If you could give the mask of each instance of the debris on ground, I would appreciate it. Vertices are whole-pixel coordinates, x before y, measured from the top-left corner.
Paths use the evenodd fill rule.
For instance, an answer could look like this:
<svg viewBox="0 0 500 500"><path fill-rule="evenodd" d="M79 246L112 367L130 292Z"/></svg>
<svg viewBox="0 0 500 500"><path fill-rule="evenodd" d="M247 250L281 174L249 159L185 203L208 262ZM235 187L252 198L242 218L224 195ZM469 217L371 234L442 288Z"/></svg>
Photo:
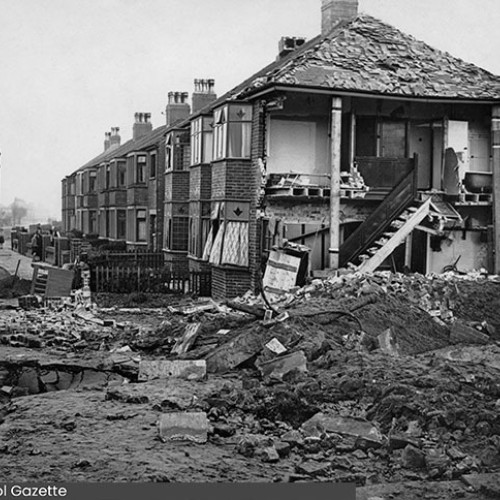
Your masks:
<svg viewBox="0 0 500 500"><path fill-rule="evenodd" d="M5 480L114 480L141 481L149 477L191 481L344 481L358 484L362 498L423 497L435 483L433 498L445 500L450 490L467 499L472 487L494 489L492 475L500 469L500 278L481 274L425 276L379 272L372 274L335 276L274 294L271 310L263 297L249 294L224 304L173 296L159 308L108 300L83 308L63 302L40 303L34 308L3 310L0 324L0 465L9 470ZM103 451L101 444L105 437L109 450Z"/></svg>

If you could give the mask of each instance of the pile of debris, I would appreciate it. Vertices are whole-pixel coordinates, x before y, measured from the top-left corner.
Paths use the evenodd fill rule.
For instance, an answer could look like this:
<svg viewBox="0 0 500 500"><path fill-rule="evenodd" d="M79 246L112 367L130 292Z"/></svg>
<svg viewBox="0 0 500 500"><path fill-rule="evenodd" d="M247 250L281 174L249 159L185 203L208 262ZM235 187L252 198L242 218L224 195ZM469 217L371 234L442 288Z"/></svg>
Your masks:
<svg viewBox="0 0 500 500"><path fill-rule="evenodd" d="M15 346L68 352L73 366L85 352L103 357L91 372L93 384L98 370L107 371L98 381L106 384L104 400L118 404L141 405L158 415L158 432L162 441L183 440L233 448L236 456L284 467L290 472L275 479L282 481L347 481L362 485L408 481L453 480L469 473L491 472L500 466L500 385L498 381L500 346L498 342L500 282L497 277L444 275L427 277L379 272L372 275L344 275L316 281L270 297L249 295L220 305L210 300L180 301L165 309L85 309L67 305L34 309L4 315L0 325L0 341ZM47 390L53 390L49 375L37 374ZM118 375L125 377L129 383L107 382Z"/></svg>

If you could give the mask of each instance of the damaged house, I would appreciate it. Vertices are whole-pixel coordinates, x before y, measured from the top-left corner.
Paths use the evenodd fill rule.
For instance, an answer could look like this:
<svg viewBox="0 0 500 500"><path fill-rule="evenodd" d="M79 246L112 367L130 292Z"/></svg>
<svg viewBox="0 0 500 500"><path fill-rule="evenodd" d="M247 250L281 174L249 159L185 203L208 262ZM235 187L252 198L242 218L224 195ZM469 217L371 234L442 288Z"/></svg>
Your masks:
<svg viewBox="0 0 500 500"><path fill-rule="evenodd" d="M286 241L310 247L309 268L312 272L355 264L360 271L369 272L383 266L401 271L440 272L452 265L464 271L483 268L496 273L500 263L496 254L498 208L494 203L495 170L499 169L500 78L431 47L370 16L358 14L358 1L322 0L322 34L309 42L293 37L281 39L278 60L235 89L213 108L212 225L204 252L211 264L214 295L235 295L258 285L261 268L271 248Z"/></svg>
<svg viewBox="0 0 500 500"><path fill-rule="evenodd" d="M500 203L494 196L500 185L497 177L500 166L500 77L433 48L372 17L358 13L358 0L322 0L322 33L311 41L289 36L280 40L278 59L217 100L209 80L194 82L201 99L191 112L183 93L174 104L182 111L175 126L167 124L162 133L164 148L155 164L159 178L164 164L163 221L154 238L161 239L168 266L211 271L214 298L232 297L259 287L262 273L272 248L288 242L309 247L308 270L313 275L351 265L366 273L381 267L425 273L440 272L452 266L464 271L483 268L493 273L500 270L500 253L495 252L499 235ZM65 198L67 229L74 223L85 232L104 225L95 221L91 213L71 219L71 195ZM141 207L149 221L160 212L150 194ZM71 176L66 179L65 193L79 192L78 174L75 188ZM96 162L83 168L92 177Z"/></svg>

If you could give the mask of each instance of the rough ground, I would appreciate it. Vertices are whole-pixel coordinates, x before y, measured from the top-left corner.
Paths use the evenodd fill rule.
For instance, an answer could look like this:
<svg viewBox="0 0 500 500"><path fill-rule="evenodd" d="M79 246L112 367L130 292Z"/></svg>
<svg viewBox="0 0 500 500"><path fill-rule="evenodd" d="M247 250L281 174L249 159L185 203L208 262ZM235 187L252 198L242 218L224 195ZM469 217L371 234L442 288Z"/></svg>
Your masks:
<svg viewBox="0 0 500 500"><path fill-rule="evenodd" d="M496 278L443 276L430 278L379 273L369 277L350 276L314 283L284 297L274 307L290 317L270 324L227 307L182 314L182 306L208 305L183 297L126 297L120 300L116 297L97 297L98 309L83 311L59 305L33 310L6 309L0 312L0 469L4 481L285 481L349 481L358 484L358 499L481 499L500 497L500 345L497 339L500 326L500 284ZM137 381L140 362L177 358L170 352L189 324L202 323L195 343L182 359L207 359L209 378L199 381L176 379ZM207 443L161 442L157 423L163 412L205 411L211 424ZM304 354L304 362L269 374L261 367L279 358L264 345L274 337L291 353ZM242 303L259 314L261 301L247 296ZM379 336L385 333L390 343L381 343Z"/></svg>

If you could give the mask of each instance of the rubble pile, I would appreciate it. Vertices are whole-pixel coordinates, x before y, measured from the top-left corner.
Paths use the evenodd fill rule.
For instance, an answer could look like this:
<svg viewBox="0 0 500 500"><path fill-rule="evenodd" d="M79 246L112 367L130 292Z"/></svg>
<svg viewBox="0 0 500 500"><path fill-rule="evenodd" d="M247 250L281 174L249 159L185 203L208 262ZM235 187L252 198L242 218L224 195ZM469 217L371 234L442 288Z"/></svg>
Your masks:
<svg viewBox="0 0 500 500"><path fill-rule="evenodd" d="M221 305L208 300L178 301L163 309L129 308L88 309L63 306L7 312L0 321L0 341L10 348L9 367L15 358L18 383L28 379L39 388L29 389L30 398L41 392L59 391L62 406L65 392L80 391L83 402L88 395L102 403L105 414L98 435L110 432L119 443L138 415L152 423L132 430L142 436L137 442L126 441L134 449L143 446L167 454L170 445L208 447L210 454L225 450L226 460L249 465L247 478L281 481L350 481L360 486L415 481L455 481L469 474L490 473L500 468L500 346L498 339L500 287L496 277L445 275L427 277L379 272L372 275L346 275L317 281L272 297L247 295ZM7 373L0 391L6 406L12 395L27 394L19 389L5 386L13 373ZM206 462L200 458L186 470L196 469L203 479L219 477L205 471ZM20 416L13 409L7 417L13 426ZM230 465L224 477L239 481L238 469L232 477ZM59 356L60 362L42 359L44 353ZM131 414L112 434L123 413ZM7 438L0 425L0 441ZM8 363L1 362L0 368L8 371ZM25 353L37 351L39 359Z"/></svg>

